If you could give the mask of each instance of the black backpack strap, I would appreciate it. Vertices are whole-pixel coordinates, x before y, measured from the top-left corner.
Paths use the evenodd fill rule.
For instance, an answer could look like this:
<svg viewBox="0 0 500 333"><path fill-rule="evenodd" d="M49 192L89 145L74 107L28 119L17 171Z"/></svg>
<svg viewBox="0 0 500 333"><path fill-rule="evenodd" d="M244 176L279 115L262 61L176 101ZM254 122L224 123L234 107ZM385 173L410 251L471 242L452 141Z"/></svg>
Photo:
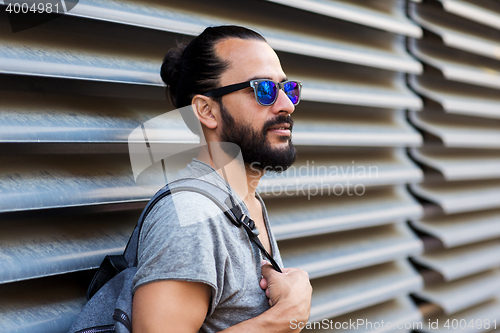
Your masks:
<svg viewBox="0 0 500 333"><path fill-rule="evenodd" d="M263 253L277 271L281 272L279 266L269 253L265 249L258 237L258 230L256 229L254 221L244 214L239 205L236 204L233 197L230 192L231 190L226 191L218 186L200 179L192 178L185 178L170 183L155 194L144 210L124 253L125 259L130 263L129 267L133 266L137 266L137 259L139 235L145 218L159 200L173 193L184 191L195 192L203 195L210 199L220 208L233 224L239 227L243 227L251 239Z"/></svg>
<svg viewBox="0 0 500 333"><path fill-rule="evenodd" d="M129 267L136 267L138 262L138 248L139 236L145 219L156 203L165 197L173 193L185 191L194 192L201 194L212 200L224 213L235 226L244 228L250 238L262 252L270 262L276 271L281 272L280 267L272 257L265 249L257 236L259 233L255 226L254 221L244 214L239 205L236 204L228 188L228 192L217 186L203 180L192 178L187 179L181 179L170 183L162 188L153 196L144 209L122 255L114 255L106 256L94 277L87 291L87 298L89 299L110 279L116 274Z"/></svg>

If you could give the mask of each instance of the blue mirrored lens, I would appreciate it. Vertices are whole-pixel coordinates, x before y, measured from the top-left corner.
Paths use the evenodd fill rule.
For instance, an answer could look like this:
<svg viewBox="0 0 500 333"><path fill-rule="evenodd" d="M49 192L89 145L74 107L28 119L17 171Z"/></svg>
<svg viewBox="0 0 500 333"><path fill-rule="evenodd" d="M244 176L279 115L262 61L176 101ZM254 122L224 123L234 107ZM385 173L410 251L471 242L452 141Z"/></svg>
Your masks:
<svg viewBox="0 0 500 333"><path fill-rule="evenodd" d="M293 81L291 82L286 82L284 86L284 90L286 94L292 102L293 104L297 104L299 102L300 96L300 88L298 83Z"/></svg>
<svg viewBox="0 0 500 333"><path fill-rule="evenodd" d="M264 105L269 105L273 103L275 101L277 93L277 88L275 84L271 81L263 81L258 84L256 89L259 102Z"/></svg>

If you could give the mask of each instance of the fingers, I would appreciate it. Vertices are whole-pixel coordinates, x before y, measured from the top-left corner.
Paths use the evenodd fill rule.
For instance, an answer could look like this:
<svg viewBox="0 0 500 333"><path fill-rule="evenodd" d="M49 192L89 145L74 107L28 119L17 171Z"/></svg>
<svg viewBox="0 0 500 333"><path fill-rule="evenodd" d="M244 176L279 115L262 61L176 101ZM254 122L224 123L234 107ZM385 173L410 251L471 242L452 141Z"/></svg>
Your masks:
<svg viewBox="0 0 500 333"><path fill-rule="evenodd" d="M262 277L259 283L259 284L261 288L261 289L266 290L268 288L268 284L267 279L266 279L263 277Z"/></svg>

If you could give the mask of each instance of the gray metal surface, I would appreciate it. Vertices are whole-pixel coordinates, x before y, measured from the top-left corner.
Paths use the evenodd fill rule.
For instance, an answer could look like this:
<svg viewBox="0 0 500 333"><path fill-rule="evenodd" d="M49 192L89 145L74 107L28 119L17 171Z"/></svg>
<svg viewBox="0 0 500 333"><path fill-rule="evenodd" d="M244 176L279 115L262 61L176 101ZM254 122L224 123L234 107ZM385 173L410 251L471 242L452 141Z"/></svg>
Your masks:
<svg viewBox="0 0 500 333"><path fill-rule="evenodd" d="M422 37L422 32L421 28L413 23L405 16L404 5L404 1L397 0L393 0L375 3L364 1L336 1L314 0L267 0L280 4L293 7L323 15L328 16L379 29L418 38Z"/></svg>
<svg viewBox="0 0 500 333"><path fill-rule="evenodd" d="M497 1L493 0L481 1L459 0L461 1L453 0L439 0L442 4L444 9L448 12L485 25L498 29L500 29L500 7Z"/></svg>
<svg viewBox="0 0 500 333"><path fill-rule="evenodd" d="M424 330L419 330L419 332L432 333L430 332L440 333L451 332L449 331L464 333L472 333L487 332L494 328L496 320L496 326L498 329L498 322L500 319L500 299L498 295L496 298L452 315L436 315L426 319L423 323ZM435 327L429 328L428 322L437 323ZM488 322L488 326L486 329L484 324ZM475 323L469 327L470 322Z"/></svg>
<svg viewBox="0 0 500 333"><path fill-rule="evenodd" d="M164 101L148 101L131 99L126 102L120 99L30 92L5 92L0 94L3 102L0 108L0 142L27 143L53 142L63 143L126 143L129 135L134 128L153 118L158 128L147 130L149 142L179 143L194 144L200 140L187 128L179 114L168 113ZM343 106L333 107L327 104L309 103L305 102L295 111L294 141L295 145L336 146L417 146L422 142L420 134L407 123L403 110L379 110L375 112L371 109ZM371 120L366 122L365 117Z"/></svg>
<svg viewBox="0 0 500 333"><path fill-rule="evenodd" d="M352 270L381 263L397 260L401 260L410 256L420 255L423 251L423 245L421 241L408 227L406 223L397 223L388 225L338 233L283 241L279 243L280 251L285 267L298 267L305 270L309 273L310 279Z"/></svg>
<svg viewBox="0 0 500 333"><path fill-rule="evenodd" d="M409 120L417 127L439 138L443 143L445 147L473 148L486 149L500 149L500 130L499 126L500 120L494 119L483 119L476 117L456 115L447 115L435 109L430 109L423 112L409 112Z"/></svg>
<svg viewBox="0 0 500 333"><path fill-rule="evenodd" d="M151 190L139 187L135 184L129 164L128 156L119 156L107 155L66 156L58 159L51 156L7 156L2 157L2 169L0 175L0 187L7 190L0 192L0 212L7 212L54 208L88 206L146 201L155 193Z"/></svg>
<svg viewBox="0 0 500 333"><path fill-rule="evenodd" d="M460 180L483 179L494 178L500 178L500 151L496 150L461 149L453 148L445 148L439 145L428 145L418 149L411 148L409 151L412 158L421 163L437 170L442 173L445 179L449 181Z"/></svg>
<svg viewBox="0 0 500 333"><path fill-rule="evenodd" d="M304 102L294 113L293 143L297 145L324 146L385 146L389 147L396 146L420 146L422 142L421 135L407 122L405 114L402 110L389 110L381 109L376 111L372 109L356 107Z"/></svg>
<svg viewBox="0 0 500 333"><path fill-rule="evenodd" d="M412 258L415 262L439 272L443 276L446 281L454 280L490 269L500 267L500 239L497 239L476 243L439 251L418 255Z"/></svg>
<svg viewBox="0 0 500 333"><path fill-rule="evenodd" d="M65 279L61 277L42 279L12 284L6 284L0 285L0 332L5 333L66 333L74 320L86 301L85 293L87 289L82 284L70 279Z"/></svg>
<svg viewBox="0 0 500 333"><path fill-rule="evenodd" d="M58 216L47 218L35 218L19 220L14 223L3 223L0 227L0 284L34 278L96 268L100 265L105 255L122 253L139 216L140 211L123 212L72 216Z"/></svg>
<svg viewBox="0 0 500 333"><path fill-rule="evenodd" d="M463 181L447 182L437 180L419 184L412 184L411 189L414 194L437 204L443 209L446 214L458 213L496 208L500 207L500 180Z"/></svg>
<svg viewBox="0 0 500 333"><path fill-rule="evenodd" d="M411 18L425 29L429 30L441 37L445 45L466 51L495 59L499 58L500 37L497 30L447 13L434 4L410 4L409 9L409 13Z"/></svg>
<svg viewBox="0 0 500 333"><path fill-rule="evenodd" d="M489 118L500 118L500 98L497 90L460 83L446 80L439 76L434 74L426 74L419 77L414 76L410 76L409 83L414 90L427 98L440 104L446 113L450 113Z"/></svg>
<svg viewBox="0 0 500 333"><path fill-rule="evenodd" d="M292 167L281 173L267 173L260 180L258 190L264 195L282 196L299 195L307 195L307 192L319 193L332 193L338 195L347 192L348 188L354 188L358 194L362 192L363 186L375 186L419 182L422 178L422 171L414 164L409 159L403 150L395 148L388 150L365 149L361 150L325 150L323 154L301 153Z"/></svg>
<svg viewBox="0 0 500 333"><path fill-rule="evenodd" d="M418 41L414 39L409 39L409 48L412 54L425 63L437 68L442 72L445 78L449 80L463 82L497 89L500 88L500 63L496 60L486 58L461 51L451 49L442 45L439 41Z"/></svg>
<svg viewBox="0 0 500 333"><path fill-rule="evenodd" d="M426 218L419 220L413 220L410 222L413 227L424 232L428 233L442 241L445 247L450 248L500 237L500 223L497 222L500 220L500 209L486 211L466 213Z"/></svg>
<svg viewBox="0 0 500 333"><path fill-rule="evenodd" d="M277 239L282 240L321 234L325 233L356 229L391 223L395 221L403 221L407 219L417 218L422 215L422 208L403 186L399 186L379 189L369 188L363 196L350 196L346 194L339 196L327 196L297 197L275 198L266 200L266 205L268 210L273 231ZM293 211L289 207L294 207Z"/></svg>
<svg viewBox="0 0 500 333"><path fill-rule="evenodd" d="M411 326L404 327L413 323L418 323L422 321L422 315L414 303L408 297L400 297L383 303L374 305L367 308L344 315L328 319L328 327L323 326L310 330L304 330L303 332L319 333L322 332L328 333L339 332L356 332L363 333L374 332L374 328L381 327L375 330L378 333L387 333L391 332L400 333L407 333L411 332ZM387 323L391 323L392 327L386 326ZM398 330L398 326L404 328ZM332 329L332 321L334 329ZM343 325L344 329L341 328Z"/></svg>
<svg viewBox="0 0 500 333"><path fill-rule="evenodd" d="M314 20L318 23L316 16L307 17L304 13L295 14L291 11L285 12L280 8L254 0L236 4L229 1L218 1L209 5L203 3L191 1L172 1L168 4L151 1L145 1L140 4L131 2L116 2L97 0L83 0L68 14L70 15L153 29L189 35L197 35L207 26L226 24L238 24L250 27L262 32L273 48L283 51L334 60L399 71L406 71L414 73L421 72L422 68L420 64L409 57L398 45L398 38L389 34L378 33L380 36L375 37L376 33L371 36L380 41L379 47L366 46L372 44L360 32L356 38L356 32L350 40L346 35L321 33L321 29L315 29L319 24L311 24ZM334 31L343 27L339 22L329 20L327 24ZM252 14L257 14L257 10L261 18L257 21ZM226 7L224 11L218 10L218 5ZM364 30L353 26L351 31ZM292 35L285 27L292 29Z"/></svg>
<svg viewBox="0 0 500 333"><path fill-rule="evenodd" d="M312 280L313 291L312 306L309 321L315 321L341 315L392 299L421 289L423 285L422 278L410 265L407 261L397 261L339 274L319 279Z"/></svg>
<svg viewBox="0 0 500 333"><path fill-rule="evenodd" d="M489 300L500 293L500 273L497 271L488 271L476 275L451 282L431 286L427 286L423 289L414 293L419 297L428 300L439 305L448 315L453 314Z"/></svg>

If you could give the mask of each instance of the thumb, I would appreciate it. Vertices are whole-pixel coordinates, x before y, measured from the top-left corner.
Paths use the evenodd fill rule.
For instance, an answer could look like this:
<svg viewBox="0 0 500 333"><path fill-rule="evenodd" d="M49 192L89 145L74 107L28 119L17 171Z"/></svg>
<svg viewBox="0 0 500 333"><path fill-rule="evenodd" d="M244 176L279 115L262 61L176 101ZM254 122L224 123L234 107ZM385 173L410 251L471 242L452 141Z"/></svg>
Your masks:
<svg viewBox="0 0 500 333"><path fill-rule="evenodd" d="M261 263L261 273L264 278L269 282L270 278L271 280L275 274L279 274L272 266L269 262L263 260Z"/></svg>

